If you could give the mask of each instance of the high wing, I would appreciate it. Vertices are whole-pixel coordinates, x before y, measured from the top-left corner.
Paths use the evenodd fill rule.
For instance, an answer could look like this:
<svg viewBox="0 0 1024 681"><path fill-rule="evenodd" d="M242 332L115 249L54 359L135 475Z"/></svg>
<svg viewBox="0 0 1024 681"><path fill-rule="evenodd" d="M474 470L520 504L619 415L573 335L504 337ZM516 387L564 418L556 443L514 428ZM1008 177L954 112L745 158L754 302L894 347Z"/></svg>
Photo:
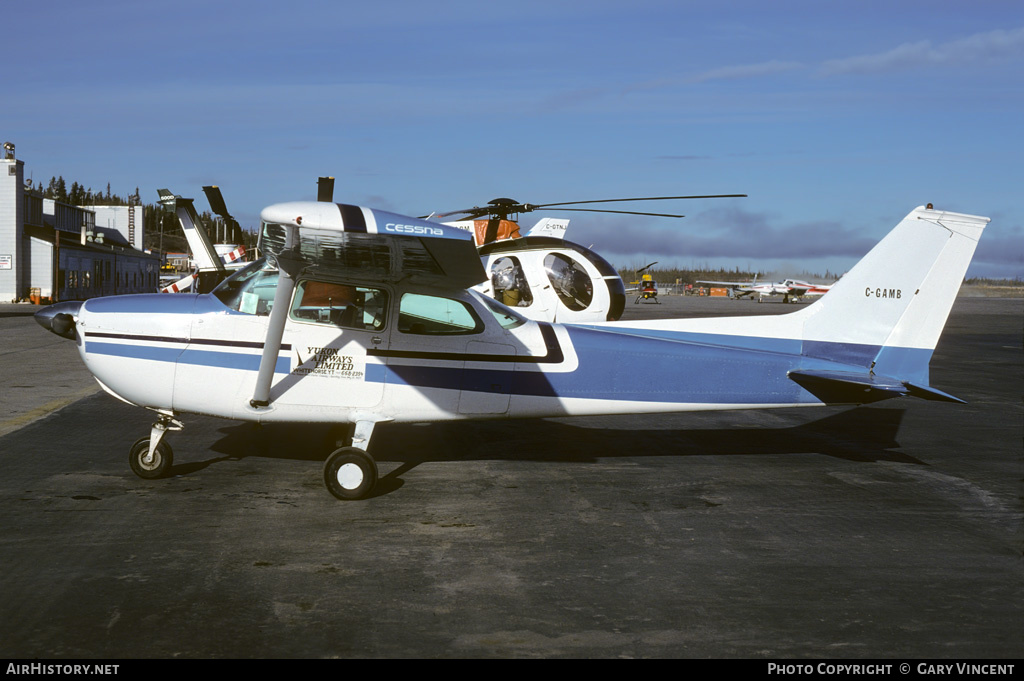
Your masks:
<svg viewBox="0 0 1024 681"><path fill-rule="evenodd" d="M790 287L791 294L799 297L808 296L819 296L828 292L832 287L832 285L812 284L804 281L792 279L786 279L783 284Z"/></svg>
<svg viewBox="0 0 1024 681"><path fill-rule="evenodd" d="M350 276L370 277L386 283L408 280L463 289L485 281L486 275L470 233L458 228L359 206L321 202L292 202L272 205L261 212L263 247L275 260L300 258L303 269L321 271L336 270Z"/></svg>
<svg viewBox="0 0 1024 681"><path fill-rule="evenodd" d="M455 289L466 289L487 279L470 231L360 206L322 202L292 202L271 205L261 212L262 245L270 260L276 262L280 272L253 398L249 403L254 407L268 407L271 386L292 295L298 278L305 273L339 274L372 278L385 283L408 281Z"/></svg>
<svg viewBox="0 0 1024 681"><path fill-rule="evenodd" d="M734 290L738 290L750 287L754 285L754 282L736 282L716 281L702 280L695 283L699 285L722 287L730 288Z"/></svg>

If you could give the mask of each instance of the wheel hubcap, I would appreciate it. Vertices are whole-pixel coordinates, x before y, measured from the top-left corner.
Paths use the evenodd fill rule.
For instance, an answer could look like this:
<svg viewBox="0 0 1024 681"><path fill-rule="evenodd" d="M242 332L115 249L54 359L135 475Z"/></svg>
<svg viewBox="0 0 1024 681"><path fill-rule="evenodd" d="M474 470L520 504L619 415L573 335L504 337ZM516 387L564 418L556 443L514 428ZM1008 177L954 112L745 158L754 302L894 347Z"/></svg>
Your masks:
<svg viewBox="0 0 1024 681"><path fill-rule="evenodd" d="M336 477L340 486L345 489L356 489L363 481L364 477L362 469L357 465L353 463L347 463L338 468Z"/></svg>

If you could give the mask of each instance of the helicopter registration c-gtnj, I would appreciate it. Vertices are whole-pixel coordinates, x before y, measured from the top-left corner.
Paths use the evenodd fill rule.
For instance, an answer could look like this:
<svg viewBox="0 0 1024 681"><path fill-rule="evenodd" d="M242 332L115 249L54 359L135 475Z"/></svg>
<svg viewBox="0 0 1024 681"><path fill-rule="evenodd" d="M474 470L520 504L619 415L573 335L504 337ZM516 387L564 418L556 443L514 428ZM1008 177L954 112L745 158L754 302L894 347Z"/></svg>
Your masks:
<svg viewBox="0 0 1024 681"><path fill-rule="evenodd" d="M920 208L913 210L816 304L782 316L563 324L532 321L471 287L487 279L471 234L458 228L368 208L325 202L295 202L270 206L261 213L264 258L234 273L209 294L132 295L59 303L37 313L37 320L50 331L75 340L81 357L106 392L159 415L149 434L129 448L130 468L144 479L172 474L172 452L165 433L182 428L179 417L190 412L258 423L292 422L346 424L345 444L327 457L323 475L328 490L339 499L360 499L372 493L379 473L369 450L372 432L381 423L860 404L906 395L941 401L961 401L929 386L929 362L987 218Z"/></svg>

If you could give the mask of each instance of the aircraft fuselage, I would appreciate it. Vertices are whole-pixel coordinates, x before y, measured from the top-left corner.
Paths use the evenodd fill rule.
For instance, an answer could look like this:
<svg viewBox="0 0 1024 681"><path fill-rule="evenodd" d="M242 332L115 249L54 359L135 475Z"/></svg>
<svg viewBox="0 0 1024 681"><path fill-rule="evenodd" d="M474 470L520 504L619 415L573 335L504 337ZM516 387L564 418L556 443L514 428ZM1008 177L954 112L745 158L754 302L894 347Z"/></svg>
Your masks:
<svg viewBox="0 0 1024 681"><path fill-rule="evenodd" d="M467 292L441 298L450 309L434 308L446 319L463 314L467 327L456 330L413 323L401 300L414 296L433 301L433 290L366 285L386 304L375 325L340 328L325 307L296 320L299 302L287 324L274 372L269 407L250 405L269 317L231 309L215 295L146 295L90 300L78 312L79 353L106 390L133 404L167 412L205 414L250 421L354 422L372 410L376 420L409 421L682 411L822 404L788 377L790 370L843 369L843 363L808 355L801 340L742 336L710 332L707 320L691 320L691 330L649 331L605 325L584 326L553 324L496 316L486 298ZM862 347L859 356L873 351Z"/></svg>

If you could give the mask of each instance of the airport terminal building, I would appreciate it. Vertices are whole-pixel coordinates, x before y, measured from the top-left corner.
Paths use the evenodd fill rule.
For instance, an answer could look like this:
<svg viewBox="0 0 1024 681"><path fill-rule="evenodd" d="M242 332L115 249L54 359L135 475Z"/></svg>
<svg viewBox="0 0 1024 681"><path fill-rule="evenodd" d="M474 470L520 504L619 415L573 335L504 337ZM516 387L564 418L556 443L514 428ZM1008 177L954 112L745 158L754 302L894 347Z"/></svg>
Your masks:
<svg viewBox="0 0 1024 681"><path fill-rule="evenodd" d="M0 302L31 300L36 303L78 300L115 294L153 292L158 290L160 257L143 251L143 206L74 206L45 198L24 184L24 162L16 159L12 143L3 144L3 155L0 159Z"/></svg>

